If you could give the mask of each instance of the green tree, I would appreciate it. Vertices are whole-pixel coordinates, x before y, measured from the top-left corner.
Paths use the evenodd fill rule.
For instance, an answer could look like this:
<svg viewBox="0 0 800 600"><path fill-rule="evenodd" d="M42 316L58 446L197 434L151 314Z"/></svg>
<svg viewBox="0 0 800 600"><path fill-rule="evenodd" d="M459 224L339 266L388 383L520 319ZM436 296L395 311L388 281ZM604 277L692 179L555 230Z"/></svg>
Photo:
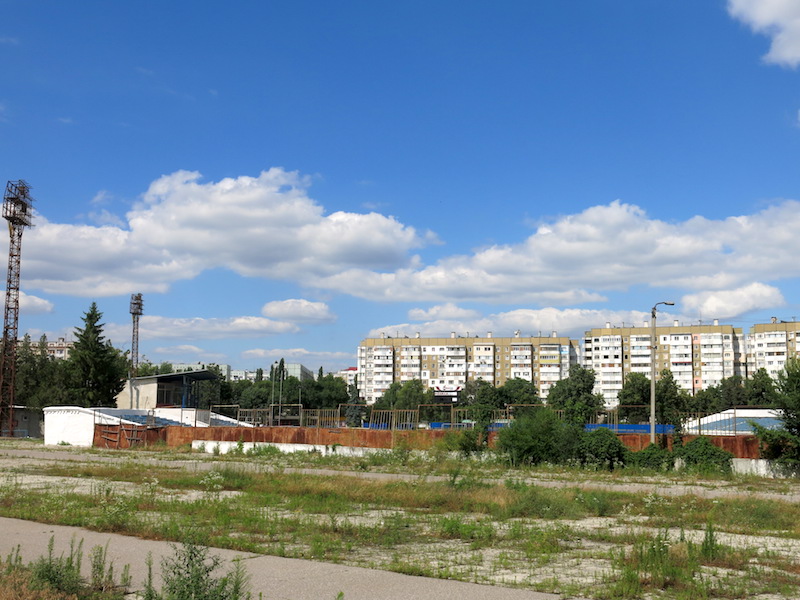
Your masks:
<svg viewBox="0 0 800 600"><path fill-rule="evenodd" d="M378 400L377 399L373 406L374 409L383 410L394 409L395 405L397 402L397 396L401 386L400 382L392 382L389 387Z"/></svg>
<svg viewBox="0 0 800 600"><path fill-rule="evenodd" d="M522 417L515 419L509 427L501 429L498 435L497 446L498 451L506 455L512 465L548 463L562 464L576 457L584 432L580 426L559 420L553 411L548 408L537 408L525 413Z"/></svg>
<svg viewBox="0 0 800 600"><path fill-rule="evenodd" d="M236 404L242 404L242 398L248 389L254 386L255 382L245 379L235 381L231 382L231 403ZM249 405L247 408L251 408Z"/></svg>
<svg viewBox="0 0 800 600"><path fill-rule="evenodd" d="M540 401L538 395L538 391L534 383L521 378L514 378L509 380L502 386L498 390L502 401L504 405L517 404L538 404Z"/></svg>
<svg viewBox="0 0 800 600"><path fill-rule="evenodd" d="M321 408L335 408L342 404L348 403L349 398L346 381L329 373L323 376L321 380L317 382L309 382L316 384L318 388L319 402Z"/></svg>
<svg viewBox="0 0 800 600"><path fill-rule="evenodd" d="M68 360L72 368L72 382L71 391L75 402L82 406L113 406L117 394L122 390L128 371L127 357L112 347L110 341L106 340L103 334L102 314L94 301L83 317L84 327L75 329L76 341Z"/></svg>
<svg viewBox="0 0 800 600"><path fill-rule="evenodd" d="M159 366L158 370L158 374L170 374L174 372L174 369L171 363L166 362L162 362Z"/></svg>
<svg viewBox="0 0 800 600"><path fill-rule="evenodd" d="M658 424L674 425L676 433L681 431L683 415L687 412L690 402L690 398L687 392L679 388L671 371L666 368L661 374L660 378L656 383L656 420Z"/></svg>
<svg viewBox="0 0 800 600"><path fill-rule="evenodd" d="M282 404L293 404L302 403L301 388L300 380L294 376L288 376L284 378L282 389L283 393L282 400Z"/></svg>
<svg viewBox="0 0 800 600"><path fill-rule="evenodd" d="M719 383L720 389L721 405L716 412L730 408L747 404L747 396L743 379L740 375L734 375L724 379Z"/></svg>
<svg viewBox="0 0 800 600"><path fill-rule="evenodd" d="M602 408L603 404L602 396L593 392L595 377L594 371L574 364L570 369L569 376L553 385L548 394L547 403L550 408L564 411L564 419L569 422L580 425L588 423L596 412Z"/></svg>
<svg viewBox="0 0 800 600"><path fill-rule="evenodd" d="M710 414L710 413L719 412L724 404L720 385L714 385L697 391L693 397L691 397L687 407L689 411L697 413Z"/></svg>
<svg viewBox="0 0 800 600"><path fill-rule="evenodd" d="M792 435L800 440L800 360L791 357L786 363L783 371L778 374L776 385L778 393L778 408L784 428Z"/></svg>
<svg viewBox="0 0 800 600"><path fill-rule="evenodd" d="M619 413L620 419L631 424L639 424L649 422L650 410L650 396L651 392L650 379L642 373L637 373L633 372L626 375L623 386L618 395L619 409Z"/></svg>
<svg viewBox="0 0 800 600"><path fill-rule="evenodd" d="M158 366L152 363L147 360L143 360L138 364L137 373L136 372L137 377L146 377L156 375L158 374Z"/></svg>
<svg viewBox="0 0 800 600"><path fill-rule="evenodd" d="M236 402L233 402L238 404L243 408L262 408L268 406L270 401L271 389L267 383L263 381L254 383L248 381L248 386L234 386L234 390L238 387L240 393ZM235 383L239 384L244 383L240 381Z"/></svg>
<svg viewBox="0 0 800 600"><path fill-rule="evenodd" d="M33 406L32 399L35 395L39 384L39 378L38 367L35 355L31 345L31 340L29 335L25 334L21 343L18 347L16 353L15 402L20 405L28 406L29 407Z"/></svg>
<svg viewBox="0 0 800 600"><path fill-rule="evenodd" d="M468 406L485 406L494 409L504 407L504 401L499 389L490 383L482 379L467 381L461 395L461 404Z"/></svg>
<svg viewBox="0 0 800 600"><path fill-rule="evenodd" d="M774 406L778 400L778 393L776 389L775 382L764 368L760 368L753 374L752 378L747 380L745 383L746 404L753 406Z"/></svg>
<svg viewBox="0 0 800 600"><path fill-rule="evenodd" d="M413 379L403 383L397 393L395 409L416 409L419 405L425 401L425 387L422 381L418 379Z"/></svg>
<svg viewBox="0 0 800 600"><path fill-rule="evenodd" d="M264 372L262 368L258 368L256 369L255 378L255 382L259 382L263 381L264 377L263 378Z"/></svg>

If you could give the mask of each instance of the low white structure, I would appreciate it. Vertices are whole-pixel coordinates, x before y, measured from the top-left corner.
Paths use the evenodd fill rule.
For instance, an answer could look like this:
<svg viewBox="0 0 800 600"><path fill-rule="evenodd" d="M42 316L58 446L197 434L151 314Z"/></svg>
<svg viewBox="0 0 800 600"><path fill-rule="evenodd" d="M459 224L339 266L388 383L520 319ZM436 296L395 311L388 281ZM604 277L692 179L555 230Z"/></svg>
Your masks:
<svg viewBox="0 0 800 600"><path fill-rule="evenodd" d="M93 409L74 406L55 406L44 408L45 433L44 438L45 445L68 445L84 447L89 447L93 445L95 423L118 424L121 419L99 414Z"/></svg>
<svg viewBox="0 0 800 600"><path fill-rule="evenodd" d="M782 427L780 410L776 409L732 408L724 411L697 419L693 419L686 422L683 427L683 433L695 435L722 436L733 435L745 435L754 433L753 422L767 429L774 429Z"/></svg>
<svg viewBox="0 0 800 600"><path fill-rule="evenodd" d="M67 445L83 447L93 446L95 424L112 425L135 425L153 427L176 426L204 427L215 426L231 426L250 427L250 425L208 410L198 409L162 408L147 410L138 409L88 408L73 406L53 406L44 409L45 432L44 439L45 445Z"/></svg>

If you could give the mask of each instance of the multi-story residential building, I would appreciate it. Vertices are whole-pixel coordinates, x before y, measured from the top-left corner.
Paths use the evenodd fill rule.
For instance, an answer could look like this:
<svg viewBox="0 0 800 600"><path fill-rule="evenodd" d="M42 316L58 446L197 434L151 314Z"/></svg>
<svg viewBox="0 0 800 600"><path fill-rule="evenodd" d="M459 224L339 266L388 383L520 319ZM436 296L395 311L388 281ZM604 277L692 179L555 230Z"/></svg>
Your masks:
<svg viewBox="0 0 800 600"><path fill-rule="evenodd" d="M67 341L64 337L60 337L55 341L46 340L46 351L48 356L55 359L68 359L71 351L75 345L75 341ZM30 340L30 344L32 351L37 352L39 351L39 340ZM24 343L24 339L17 339L17 346L18 348Z"/></svg>
<svg viewBox="0 0 800 600"><path fill-rule="evenodd" d="M418 333L414 338L394 338L387 336L364 339L358 349L359 395L371 404L381 397L393 382L403 382L419 378L425 386L445 395L460 391L468 381L481 379L499 387L512 378L521 378L536 384L540 397L546 397L551 386L568 375L570 366L577 363L578 343L566 337L558 337L555 332L549 337L521 337L518 331L511 337L494 337L491 332L484 337L457 336L454 332L447 338L421 338Z"/></svg>
<svg viewBox="0 0 800 600"><path fill-rule="evenodd" d="M358 367L349 367L333 373L333 376L342 379L347 384L348 388L355 383L358 376Z"/></svg>
<svg viewBox="0 0 800 600"><path fill-rule="evenodd" d="M206 363L199 362L195 363L170 363L174 373L197 371L198 370L207 370L211 368L218 368L225 381L231 381L231 374L232 370L230 365L211 363Z"/></svg>
<svg viewBox="0 0 800 600"><path fill-rule="evenodd" d="M657 375L666 369L670 370L679 387L693 394L702 389L716 385L724 378L746 374L745 363L744 340L741 329L728 325L720 325L716 320L710 325L682 325L675 321L672 326L662 326L656 328L657 346L655 361ZM644 323L639 327L613 327L607 322L605 327L587 331L584 343L583 363L585 367L593 369L596 374L595 392L602 394L607 406L616 406L618 394L628 373L643 373L650 378L652 354L651 329L650 324Z"/></svg>
<svg viewBox="0 0 800 600"><path fill-rule="evenodd" d="M800 322L793 321L789 322L783 321L773 318L770 323L753 325L750 329L747 352L747 359L748 375L751 375L763 367L774 379L783 369L788 358L800 358Z"/></svg>
<svg viewBox="0 0 800 600"><path fill-rule="evenodd" d="M257 371L237 369L232 369L230 372L230 381L242 381L246 380L251 381L255 381L257 378Z"/></svg>

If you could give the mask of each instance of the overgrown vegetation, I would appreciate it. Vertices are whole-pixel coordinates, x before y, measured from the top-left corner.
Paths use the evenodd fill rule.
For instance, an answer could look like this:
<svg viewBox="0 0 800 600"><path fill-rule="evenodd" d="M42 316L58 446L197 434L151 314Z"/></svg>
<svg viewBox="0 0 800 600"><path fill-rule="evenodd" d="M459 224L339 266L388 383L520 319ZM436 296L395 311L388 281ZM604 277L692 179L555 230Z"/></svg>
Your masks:
<svg viewBox="0 0 800 600"><path fill-rule="evenodd" d="M18 547L9 554L0 566L0 600L12 599L19 600L122 600L131 582L126 565L118 581L115 577L114 566L108 562L105 548L100 546L92 548L89 555L91 570L89 579L81 575L81 566L83 558L83 541L71 540L68 553L56 556L54 552L54 538L50 538L47 554L28 564L24 564Z"/></svg>
<svg viewBox="0 0 800 600"><path fill-rule="evenodd" d="M619 455L605 429L586 434L575 456L593 456L589 471L574 458L569 466L527 465L511 470L490 451L467 458L457 451L462 436L455 432L428 454L401 448L359 458L306 454L282 455L273 450L266 455L198 456L190 469L171 467L161 450L156 464L139 450L134 461L58 462L37 470L38 475L79 476L73 489L39 490L21 484L24 473L0 485L0 514L182 542L188 528L206 531L205 545L293 557L316 559L423 575L497 584L507 584L586 597L636 598L657 592L664 598L745 597L766 593L795 597L800 586L791 556L762 551L772 544L754 541L760 536L800 537L800 505L755 497L706 498L688 494L674 497L652 493L652 476L658 476L659 485L680 485L680 472L663 473L668 453L655 446L624 457L635 469L618 469ZM292 466L353 466L363 464L358 471L389 470L405 473L397 479L372 480L353 476L293 472ZM703 485L726 487L731 476L717 469ZM703 441L682 450L689 455L718 454ZM175 570L200 581L209 574L202 570L193 574L176 562ZM728 537L742 534L753 541L731 546ZM533 411L529 416L551 422L545 411ZM579 560L586 572L576 579L574 563ZM690 476L694 485L707 475L699 470ZM639 454L650 458L634 466L630 457ZM771 578L759 576L759 568L778 574ZM225 584L229 590L237 576L231 572ZM713 577L714 569L721 569L725 577ZM103 453L109 459L128 453Z"/></svg>

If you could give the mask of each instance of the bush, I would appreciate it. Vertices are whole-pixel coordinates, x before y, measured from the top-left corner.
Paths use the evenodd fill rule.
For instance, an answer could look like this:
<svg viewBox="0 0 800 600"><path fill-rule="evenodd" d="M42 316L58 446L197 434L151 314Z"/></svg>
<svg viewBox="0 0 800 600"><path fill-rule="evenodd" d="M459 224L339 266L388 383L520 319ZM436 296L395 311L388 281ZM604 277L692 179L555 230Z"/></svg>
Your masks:
<svg viewBox="0 0 800 600"><path fill-rule="evenodd" d="M221 565L221 560L218 556L210 555L208 548L190 537L181 547L173 546L174 556L165 558L162 562L162 572L163 586L161 594L155 590L152 583L152 557L148 555L148 575L143 594L143 600L243 600L250 597L246 573L240 562L236 560L233 569L218 579L213 574Z"/></svg>
<svg viewBox="0 0 800 600"><path fill-rule="evenodd" d="M583 432L581 428L561 422L553 411L545 408L540 408L514 420L510 426L501 430L498 435L497 450L506 455L513 466L524 464L537 464L545 462L563 464L576 457Z"/></svg>
<svg viewBox="0 0 800 600"><path fill-rule="evenodd" d="M578 447L578 455L581 465L612 470L616 467L624 466L626 458L627 449L614 432L604 427L600 427L583 436Z"/></svg>
<svg viewBox="0 0 800 600"><path fill-rule="evenodd" d="M674 465L674 458L671 452L654 444L649 444L646 448L640 451L629 453L627 463L643 469L648 469L658 471L668 471L672 469Z"/></svg>
<svg viewBox="0 0 800 600"><path fill-rule="evenodd" d="M675 452L676 457L682 459L687 469L702 472L712 472L728 474L732 469L731 462L733 454L718 447L712 444L708 437L699 437L685 445L676 449Z"/></svg>

